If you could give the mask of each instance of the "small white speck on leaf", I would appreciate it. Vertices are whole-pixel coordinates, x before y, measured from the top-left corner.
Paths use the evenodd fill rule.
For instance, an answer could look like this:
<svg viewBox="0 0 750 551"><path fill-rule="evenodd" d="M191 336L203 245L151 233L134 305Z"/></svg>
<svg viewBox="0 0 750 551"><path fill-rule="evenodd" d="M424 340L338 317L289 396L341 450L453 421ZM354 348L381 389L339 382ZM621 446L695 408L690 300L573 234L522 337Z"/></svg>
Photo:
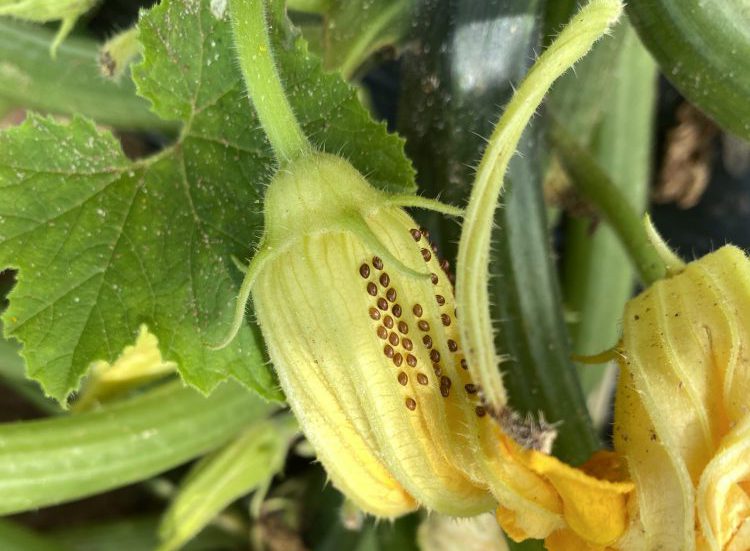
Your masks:
<svg viewBox="0 0 750 551"><path fill-rule="evenodd" d="M211 0L210 9L213 15L218 19L223 19L226 9L226 0Z"/></svg>

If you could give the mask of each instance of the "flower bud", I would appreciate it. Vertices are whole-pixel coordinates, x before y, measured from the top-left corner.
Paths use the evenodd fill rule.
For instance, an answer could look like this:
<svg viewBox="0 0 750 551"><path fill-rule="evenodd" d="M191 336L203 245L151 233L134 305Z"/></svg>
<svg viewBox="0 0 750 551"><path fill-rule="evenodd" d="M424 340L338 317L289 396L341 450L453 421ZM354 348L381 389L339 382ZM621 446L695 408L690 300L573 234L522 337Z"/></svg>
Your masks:
<svg viewBox="0 0 750 551"><path fill-rule="evenodd" d="M494 501L486 486L461 461L472 462L471 427L483 415L476 388L461 361L451 284L427 237L391 197L375 189L347 161L327 154L312 154L292 163L274 177L266 193L265 230L260 249L249 269L255 313L287 399L335 485L365 511L391 518L416 508L418 504L452 515L471 515L493 509Z"/></svg>
<svg viewBox="0 0 750 551"><path fill-rule="evenodd" d="M413 196L394 198L371 187L357 170L340 158L318 153L294 161L275 176L266 194L265 233L243 283L233 329L242 323L245 299L252 293L255 313L287 400L336 487L363 510L381 517L395 517L421 506L451 516L470 516L496 508L501 526L515 539L544 538L554 533L581 541L593 530L595 543L614 541L624 531L624 503L632 484L602 480L568 466L538 450L550 445L549 426L528 421L508 410L489 412L467 365L459 337L452 286L446 264L439 260L427 234L397 205L416 204L447 212L448 207ZM573 502L583 495L583 508ZM586 504L598 504L590 514Z"/></svg>

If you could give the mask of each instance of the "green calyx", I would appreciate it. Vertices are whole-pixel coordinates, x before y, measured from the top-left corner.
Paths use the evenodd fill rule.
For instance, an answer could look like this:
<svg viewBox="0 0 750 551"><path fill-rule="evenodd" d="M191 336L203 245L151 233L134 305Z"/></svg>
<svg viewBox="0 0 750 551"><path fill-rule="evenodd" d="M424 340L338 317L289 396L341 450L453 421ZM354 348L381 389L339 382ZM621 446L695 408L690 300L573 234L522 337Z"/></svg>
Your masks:
<svg viewBox="0 0 750 551"><path fill-rule="evenodd" d="M409 194L390 195L374 188L356 168L343 158L320 152L313 152L297 159L279 169L268 188L265 200L265 223L264 244L271 248L284 247L301 236L340 230L357 232L362 229L358 221L366 219L381 208L392 207L410 207L426 209L452 216L462 216L462 209L431 199ZM372 239L362 235L366 241Z"/></svg>
<svg viewBox="0 0 750 551"><path fill-rule="evenodd" d="M391 251L369 227L368 218L385 208L416 207L458 216L462 210L433 200L413 195L389 195L371 186L360 172L343 158L320 152L309 152L282 166L272 179L266 192L264 217L265 227L259 248L247 268L240 290L231 329L225 340L212 348L221 349L231 342L244 322L245 309L255 281L268 262L285 253L303 237L334 232L349 232L355 234L397 270L412 277L427 278L430 274L417 272L399 260L398 251Z"/></svg>
<svg viewBox="0 0 750 551"><path fill-rule="evenodd" d="M269 248L283 248L304 235L327 232L340 229L343 221L357 215L365 217L371 212L380 208L387 202L388 196L372 187L352 165L342 158L324 153L313 153L299 158L280 169L273 178L266 192L264 217L265 227L263 242Z"/></svg>

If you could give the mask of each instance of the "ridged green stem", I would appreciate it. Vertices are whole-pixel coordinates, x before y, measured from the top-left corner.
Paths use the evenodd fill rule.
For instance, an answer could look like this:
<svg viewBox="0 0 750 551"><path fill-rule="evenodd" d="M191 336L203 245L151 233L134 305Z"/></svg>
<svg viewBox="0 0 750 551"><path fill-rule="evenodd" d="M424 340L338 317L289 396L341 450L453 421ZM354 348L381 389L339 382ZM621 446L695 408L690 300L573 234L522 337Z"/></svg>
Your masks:
<svg viewBox="0 0 750 551"><path fill-rule="evenodd" d="M507 404L507 396L498 367L499 357L495 348L487 282L489 274L490 243L494 214L508 164L515 151L523 130L543 99L552 83L586 53L619 17L623 6L619 0L592 0L574 18L533 66L504 112L491 137L479 166L467 209L458 251L456 296L459 314L463 319L461 334L470 368L476 374L488 404L498 411Z"/></svg>
<svg viewBox="0 0 750 551"><path fill-rule="evenodd" d="M230 439L251 422L267 415L275 407L235 383L223 383L207 398L175 381L138 396L91 412L50 419L0 425L0 515L30 510L91 495L148 478L216 448Z"/></svg>
<svg viewBox="0 0 750 551"><path fill-rule="evenodd" d="M230 8L234 42L243 76L252 102L273 149L278 162L283 165L308 152L311 147L297 119L287 98L274 58L269 36L265 0L230 0Z"/></svg>

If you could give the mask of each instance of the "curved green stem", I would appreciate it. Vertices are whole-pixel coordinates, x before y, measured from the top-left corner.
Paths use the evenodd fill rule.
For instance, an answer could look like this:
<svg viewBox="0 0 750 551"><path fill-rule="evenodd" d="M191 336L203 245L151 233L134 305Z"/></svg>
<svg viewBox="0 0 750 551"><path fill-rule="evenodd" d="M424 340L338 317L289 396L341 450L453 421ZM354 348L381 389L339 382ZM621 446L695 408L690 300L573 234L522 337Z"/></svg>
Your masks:
<svg viewBox="0 0 750 551"><path fill-rule="evenodd" d="M675 275L684 270L686 264L668 245L659 233L653 224L650 216L647 213L644 217L643 223L647 238L654 248L657 254L661 259L665 265L667 277Z"/></svg>
<svg viewBox="0 0 750 551"><path fill-rule="evenodd" d="M285 93L278 70L275 64L269 36L265 0L230 0L230 11L235 45L238 55L242 72L250 97L279 163L285 164L308 152L311 147L299 124Z"/></svg>
<svg viewBox="0 0 750 551"><path fill-rule="evenodd" d="M619 238L635 266L643 283L647 286L666 275L666 266L650 240L639 213L635 211L622 191L618 188L590 154L576 143L574 138L557 122L552 119L549 136L566 170L570 175L576 189L600 212Z"/></svg>
<svg viewBox="0 0 750 551"><path fill-rule="evenodd" d="M488 290L489 254L494 213L507 167L525 127L543 99L552 83L586 53L617 19L622 11L622 3L618 0L592 0L571 21L533 66L510 102L492 134L479 166L467 210L458 250L456 296L459 314L462 318L461 334L470 368L480 382L485 399L491 407L499 411L506 405L507 397L498 367L499 358L495 349Z"/></svg>

